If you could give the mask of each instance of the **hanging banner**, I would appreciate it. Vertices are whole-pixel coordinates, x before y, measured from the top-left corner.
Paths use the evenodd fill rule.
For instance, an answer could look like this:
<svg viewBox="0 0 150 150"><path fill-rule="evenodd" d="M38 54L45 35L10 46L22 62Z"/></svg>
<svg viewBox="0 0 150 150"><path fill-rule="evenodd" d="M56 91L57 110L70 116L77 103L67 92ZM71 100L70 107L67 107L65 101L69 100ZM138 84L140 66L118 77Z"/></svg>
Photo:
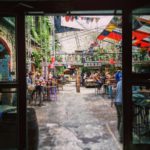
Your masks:
<svg viewBox="0 0 150 150"><path fill-rule="evenodd" d="M94 29L98 28L103 29L108 25L111 20L112 20L113 16L65 16L61 17L61 26L69 27L72 28L85 30L90 29Z"/></svg>

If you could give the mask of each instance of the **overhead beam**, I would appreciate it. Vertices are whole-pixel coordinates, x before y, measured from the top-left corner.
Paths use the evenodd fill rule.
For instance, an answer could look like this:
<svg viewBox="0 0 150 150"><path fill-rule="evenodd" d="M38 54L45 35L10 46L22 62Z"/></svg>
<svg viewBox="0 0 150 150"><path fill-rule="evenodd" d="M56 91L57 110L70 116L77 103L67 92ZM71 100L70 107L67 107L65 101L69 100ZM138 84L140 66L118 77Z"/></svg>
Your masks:
<svg viewBox="0 0 150 150"><path fill-rule="evenodd" d="M90 10L88 11L97 10L111 10L116 9L114 10L120 9L122 10L123 8L130 9L140 8L146 6L150 3L149 0L142 0L137 2L136 0L125 1L117 0L91 0L93 1L89 0L62 0L58 1L46 0L40 0L36 1L30 0L32 1L19 1L21 2L15 1L9 1L11 2L6 1L0 2L0 12L14 12L21 8L21 10L25 12L32 11L42 11L46 13L65 13L68 11Z"/></svg>

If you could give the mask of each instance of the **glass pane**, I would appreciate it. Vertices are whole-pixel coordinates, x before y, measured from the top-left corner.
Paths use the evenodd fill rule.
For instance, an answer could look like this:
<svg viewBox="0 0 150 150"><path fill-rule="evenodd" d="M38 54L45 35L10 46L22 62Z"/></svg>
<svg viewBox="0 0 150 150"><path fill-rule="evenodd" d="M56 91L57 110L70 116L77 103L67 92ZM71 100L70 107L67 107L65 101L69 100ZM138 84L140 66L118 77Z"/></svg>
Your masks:
<svg viewBox="0 0 150 150"><path fill-rule="evenodd" d="M150 73L150 15L144 15L140 13L139 14L133 15L132 22L132 71L138 73Z"/></svg>
<svg viewBox="0 0 150 150"><path fill-rule="evenodd" d="M7 89L2 88L1 90L0 88L0 149L10 150L17 149L17 106L16 108L17 102L17 92L16 88L5 88Z"/></svg>
<svg viewBox="0 0 150 150"><path fill-rule="evenodd" d="M134 86L132 87L132 91L133 109L133 132L132 130L133 136L133 144L150 144L150 85L149 87L143 86Z"/></svg>
<svg viewBox="0 0 150 150"><path fill-rule="evenodd" d="M15 32L15 17L0 17L0 82L12 81L16 80L16 55Z"/></svg>

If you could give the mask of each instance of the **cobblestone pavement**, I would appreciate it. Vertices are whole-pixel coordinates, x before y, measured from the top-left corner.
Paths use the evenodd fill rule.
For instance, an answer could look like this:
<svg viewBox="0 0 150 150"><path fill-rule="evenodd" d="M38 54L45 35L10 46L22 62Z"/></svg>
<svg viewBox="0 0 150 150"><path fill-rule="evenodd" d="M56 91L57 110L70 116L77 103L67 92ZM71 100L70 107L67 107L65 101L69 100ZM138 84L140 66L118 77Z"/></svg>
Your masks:
<svg viewBox="0 0 150 150"><path fill-rule="evenodd" d="M36 111L38 120L39 128L39 150L122 150L122 147L118 141L118 134L116 128L116 113L115 108L110 106L110 99L105 98L101 95L95 95L95 88L87 88L81 87L80 93L76 93L75 84L73 81L72 83L64 85L63 91L59 92L57 101L45 101L44 106L40 107L36 107Z"/></svg>

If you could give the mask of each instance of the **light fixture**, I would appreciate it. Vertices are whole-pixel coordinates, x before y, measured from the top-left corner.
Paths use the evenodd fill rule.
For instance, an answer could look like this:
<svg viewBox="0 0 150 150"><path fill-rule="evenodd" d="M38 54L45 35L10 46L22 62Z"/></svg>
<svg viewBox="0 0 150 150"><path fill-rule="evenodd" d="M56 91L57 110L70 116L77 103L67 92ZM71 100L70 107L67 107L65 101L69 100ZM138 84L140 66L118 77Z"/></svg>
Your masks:
<svg viewBox="0 0 150 150"><path fill-rule="evenodd" d="M89 10L89 11L80 10L78 11L67 11L66 14L69 15L114 15L119 14L117 15L122 14L122 11L120 10L92 10L94 11Z"/></svg>

